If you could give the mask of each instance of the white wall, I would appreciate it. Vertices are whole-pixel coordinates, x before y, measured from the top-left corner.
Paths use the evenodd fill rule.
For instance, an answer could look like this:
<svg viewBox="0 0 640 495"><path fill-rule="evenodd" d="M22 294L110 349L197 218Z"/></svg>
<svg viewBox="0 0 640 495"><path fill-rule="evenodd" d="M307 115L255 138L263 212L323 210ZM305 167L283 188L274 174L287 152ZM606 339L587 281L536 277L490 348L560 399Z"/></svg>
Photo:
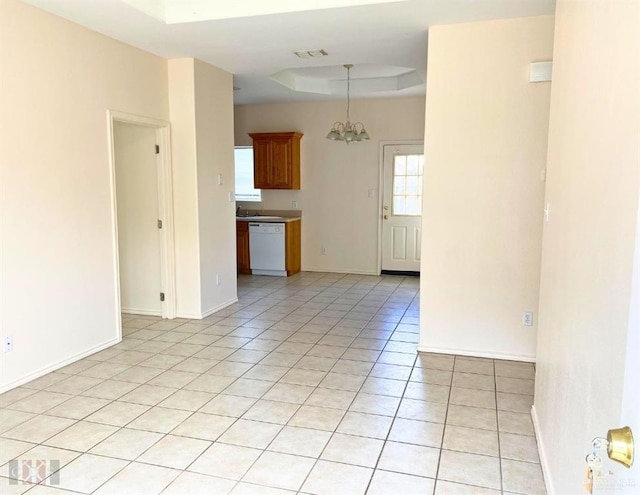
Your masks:
<svg viewBox="0 0 640 495"><path fill-rule="evenodd" d="M2 77L0 96L0 230L1 245L0 286L0 335L14 335L14 351L0 354L0 392L86 352L118 341L118 316L116 312L115 260L108 151L107 108L168 121L167 61L12 0L1 0L0 5L0 70Z"/></svg>
<svg viewBox="0 0 640 495"><path fill-rule="evenodd" d="M634 267L634 246L638 241L637 222L640 180L640 64L640 2L595 0L588 2L558 0L557 7L546 200L550 205L550 216L544 230L540 302L540 320L535 405L542 459L550 495L561 495L580 492L585 458L594 437L604 435L608 429L620 426L625 368L637 370L638 348L627 354L631 314L638 305L637 292L633 300L633 277L639 277ZM637 484L625 493L638 493ZM631 374L626 380L638 380L638 374ZM623 493L619 485L609 493ZM626 363L625 356L637 364Z"/></svg>
<svg viewBox="0 0 640 495"><path fill-rule="evenodd" d="M201 300L201 314L206 315L237 300L236 254L235 243L235 202L230 200L230 194L234 189L234 175L233 82L231 74L196 59L194 67L195 79L195 109L198 187L197 192L198 206ZM218 175L222 175L222 184L219 186ZM220 284L215 280L220 275Z"/></svg>
<svg viewBox="0 0 640 495"><path fill-rule="evenodd" d="M119 122L115 121L113 127L114 153L117 205L118 257L121 311L141 314L162 315L162 305L159 294L163 289L161 271L160 236L156 223L158 218L163 218L159 213L158 166L155 148L157 141L155 128Z"/></svg>
<svg viewBox="0 0 640 495"><path fill-rule="evenodd" d="M352 101L351 110L352 119L365 124L372 141L350 144L328 141L325 137L334 121L345 119L346 100L299 103L287 103L235 106L235 145L240 146L253 144L247 133L260 132L297 131L304 134L301 143L301 189L297 191L275 190L263 190L263 204L241 203L251 209L292 210L292 200L296 200L303 216L302 227L302 270L308 270L376 274L378 266L379 178L380 171L379 154L381 141L422 140L424 136L424 97L402 98ZM375 198L368 197L368 189L375 189ZM326 246L327 255L321 255L321 246Z"/></svg>
<svg viewBox="0 0 640 495"><path fill-rule="evenodd" d="M521 360L535 360L544 183L541 176L546 160L550 83L528 83L529 62L551 59L553 43L553 16L535 17L432 27L429 33L425 144L426 167L424 181L421 289L421 350L498 357ZM522 327L521 317L526 310L535 312L533 327Z"/></svg>

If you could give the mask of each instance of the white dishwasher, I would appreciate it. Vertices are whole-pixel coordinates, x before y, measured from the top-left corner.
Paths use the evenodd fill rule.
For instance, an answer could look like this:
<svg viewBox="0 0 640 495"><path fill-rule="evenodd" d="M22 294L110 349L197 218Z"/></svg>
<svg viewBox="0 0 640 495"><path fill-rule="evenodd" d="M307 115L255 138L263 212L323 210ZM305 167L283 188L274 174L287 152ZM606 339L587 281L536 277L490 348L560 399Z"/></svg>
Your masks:
<svg viewBox="0 0 640 495"><path fill-rule="evenodd" d="M287 276L285 265L285 223L255 223L251 222L249 226L250 267L253 275L264 275Z"/></svg>

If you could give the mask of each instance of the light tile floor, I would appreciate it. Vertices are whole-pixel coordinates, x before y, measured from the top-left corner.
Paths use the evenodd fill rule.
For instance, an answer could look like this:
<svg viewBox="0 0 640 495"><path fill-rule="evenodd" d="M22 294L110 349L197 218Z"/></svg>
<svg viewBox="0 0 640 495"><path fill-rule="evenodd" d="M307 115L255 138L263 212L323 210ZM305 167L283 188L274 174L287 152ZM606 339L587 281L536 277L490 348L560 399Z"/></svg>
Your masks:
<svg viewBox="0 0 640 495"><path fill-rule="evenodd" d="M545 494L529 409L532 403L534 367L530 364L455 356L415 353L418 340L418 278L303 273L289 278L239 277L239 302L203 320L172 320L130 315L123 315L123 342L0 396L0 493L28 495L74 493L145 495L149 494L282 495L289 494L368 495L452 495ZM47 460L38 473L50 477L38 485L15 482L30 474L12 468L11 460Z"/></svg>

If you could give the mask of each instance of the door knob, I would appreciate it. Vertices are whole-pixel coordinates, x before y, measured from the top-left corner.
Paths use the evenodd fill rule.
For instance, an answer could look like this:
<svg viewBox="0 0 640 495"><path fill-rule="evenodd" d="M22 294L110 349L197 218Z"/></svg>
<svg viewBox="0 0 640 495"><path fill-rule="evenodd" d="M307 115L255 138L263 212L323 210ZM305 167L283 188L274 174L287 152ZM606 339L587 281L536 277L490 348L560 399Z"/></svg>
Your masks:
<svg viewBox="0 0 640 495"><path fill-rule="evenodd" d="M607 453L609 458L622 464L629 469L632 466L634 458L634 443L632 431L630 427L626 426L621 428L613 429L609 430L607 434Z"/></svg>
<svg viewBox="0 0 640 495"><path fill-rule="evenodd" d="M383 216L384 220L388 220L388 215L384 214L386 215Z"/></svg>

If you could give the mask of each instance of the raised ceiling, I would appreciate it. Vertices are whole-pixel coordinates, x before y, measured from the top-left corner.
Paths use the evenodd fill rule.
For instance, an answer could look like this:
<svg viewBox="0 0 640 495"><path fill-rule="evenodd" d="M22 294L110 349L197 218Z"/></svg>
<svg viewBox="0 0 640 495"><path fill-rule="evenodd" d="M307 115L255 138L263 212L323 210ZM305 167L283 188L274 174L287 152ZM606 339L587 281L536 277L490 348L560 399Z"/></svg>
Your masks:
<svg viewBox="0 0 640 495"><path fill-rule="evenodd" d="M427 31L430 26L493 19L553 14L555 0L296 0L233 0L23 0L37 7L144 50L167 58L194 57L233 73L235 86L241 88L234 93L235 104L328 99L335 99L345 83L337 72L346 64L354 64L352 94L356 98L417 95L424 94L427 62ZM298 58L293 51L323 49L329 54L319 58ZM295 82L283 85L282 80ZM320 91L308 91L316 86Z"/></svg>

